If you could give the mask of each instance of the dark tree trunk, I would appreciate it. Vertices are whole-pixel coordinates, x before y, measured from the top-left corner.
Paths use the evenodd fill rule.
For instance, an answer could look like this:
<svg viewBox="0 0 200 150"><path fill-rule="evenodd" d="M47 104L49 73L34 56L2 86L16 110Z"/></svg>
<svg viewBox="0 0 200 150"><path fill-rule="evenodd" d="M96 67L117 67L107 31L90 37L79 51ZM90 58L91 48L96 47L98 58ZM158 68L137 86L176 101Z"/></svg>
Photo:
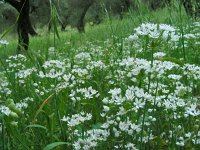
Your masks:
<svg viewBox="0 0 200 150"><path fill-rule="evenodd" d="M13 0L4 0L16 9L19 13L18 24L17 28L18 36L18 49L17 47L18 52L20 52L24 50L28 50L29 40L29 34L33 36L37 35L37 34L33 28L30 21L29 11L30 9L29 0L19 0L21 1Z"/></svg>
<svg viewBox="0 0 200 150"><path fill-rule="evenodd" d="M182 0L182 3L184 7L187 14L188 15L193 17L196 18L199 16L200 16L200 1L198 0L192 1L194 0Z"/></svg>
<svg viewBox="0 0 200 150"><path fill-rule="evenodd" d="M183 5L187 14L191 16L194 16L193 8L192 1L190 0L183 0Z"/></svg>
<svg viewBox="0 0 200 150"><path fill-rule="evenodd" d="M119 11L119 14L121 21L123 18L124 13L128 11L131 6L131 0L122 0L121 2L121 6L119 7L121 7Z"/></svg>
<svg viewBox="0 0 200 150"><path fill-rule="evenodd" d="M65 31L65 29L67 25L67 24L62 23L61 26L61 31Z"/></svg>
<svg viewBox="0 0 200 150"><path fill-rule="evenodd" d="M79 32L85 32L84 23L84 19L87 12L90 7L90 5L91 7L94 1L90 1L87 5L84 6L86 7L84 7L79 19L77 24L77 28Z"/></svg>
<svg viewBox="0 0 200 150"><path fill-rule="evenodd" d="M200 1L196 2L196 3L195 7L196 5L195 11L195 15L196 19L198 17L200 17Z"/></svg>
<svg viewBox="0 0 200 150"><path fill-rule="evenodd" d="M101 12L101 7L99 3L100 2L94 2L93 7L92 9L95 10L94 13L93 23L98 25L98 24L102 23L100 22L102 21L100 16Z"/></svg>
<svg viewBox="0 0 200 150"><path fill-rule="evenodd" d="M171 2L171 0L150 0L149 3L150 7L152 10L156 10L160 8L162 8L166 6L169 6Z"/></svg>
<svg viewBox="0 0 200 150"><path fill-rule="evenodd" d="M18 52L20 52L24 47L24 50L28 50L29 40L29 35L28 35L31 30L31 34L32 32L32 27L30 27L29 9L29 0L21 0L20 3L20 8L21 10L19 12L18 25L17 30L19 38L18 47Z"/></svg>
<svg viewBox="0 0 200 150"><path fill-rule="evenodd" d="M94 23L98 25L99 24L101 23L100 15L98 14L96 14L94 18Z"/></svg>

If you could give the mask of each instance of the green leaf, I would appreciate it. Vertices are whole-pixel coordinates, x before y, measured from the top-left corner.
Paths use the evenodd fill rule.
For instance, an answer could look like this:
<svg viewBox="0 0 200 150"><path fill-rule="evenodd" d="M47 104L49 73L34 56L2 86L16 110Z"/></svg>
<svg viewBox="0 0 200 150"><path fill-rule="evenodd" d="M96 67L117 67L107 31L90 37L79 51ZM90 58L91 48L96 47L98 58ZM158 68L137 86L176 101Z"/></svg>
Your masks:
<svg viewBox="0 0 200 150"><path fill-rule="evenodd" d="M22 135L20 131L19 132L18 128L14 127L13 129L12 125L7 124L6 127L8 131L9 135L10 133L12 137L12 140L18 142L19 147L20 146L23 146L23 149L26 150L30 150L29 146L29 142L26 138L26 136Z"/></svg>
<svg viewBox="0 0 200 150"><path fill-rule="evenodd" d="M31 124L33 125L29 125L25 128L39 128L43 129L47 131L48 129L45 127L41 125L37 124Z"/></svg>
<svg viewBox="0 0 200 150"><path fill-rule="evenodd" d="M65 145L69 143L65 142L56 142L54 143L49 144L42 150L50 150L56 147L61 145Z"/></svg>
<svg viewBox="0 0 200 150"><path fill-rule="evenodd" d="M92 128L93 129L100 129L102 125L102 123L97 123L93 125Z"/></svg>
<svg viewBox="0 0 200 150"><path fill-rule="evenodd" d="M163 57L159 59L162 61L170 61L179 65L182 66L184 65L184 62L176 58L172 57Z"/></svg>

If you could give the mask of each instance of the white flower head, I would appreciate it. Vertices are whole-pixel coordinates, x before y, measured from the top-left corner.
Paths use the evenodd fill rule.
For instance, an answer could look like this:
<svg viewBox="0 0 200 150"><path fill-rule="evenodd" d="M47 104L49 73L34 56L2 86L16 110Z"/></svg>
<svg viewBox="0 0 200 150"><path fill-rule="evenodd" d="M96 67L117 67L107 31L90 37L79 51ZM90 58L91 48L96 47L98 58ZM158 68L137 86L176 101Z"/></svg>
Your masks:
<svg viewBox="0 0 200 150"><path fill-rule="evenodd" d="M156 52L158 53L154 53L153 56L155 58L161 58L165 56L167 54L163 52Z"/></svg>
<svg viewBox="0 0 200 150"><path fill-rule="evenodd" d="M11 111L8 107L4 106L0 106L0 112L6 115L7 116L9 116L11 112Z"/></svg>
<svg viewBox="0 0 200 150"><path fill-rule="evenodd" d="M139 38L137 34L132 34L134 35L130 35L127 39L129 41L135 41L139 39Z"/></svg>
<svg viewBox="0 0 200 150"><path fill-rule="evenodd" d="M10 43L6 40L0 40L0 45L8 45Z"/></svg>

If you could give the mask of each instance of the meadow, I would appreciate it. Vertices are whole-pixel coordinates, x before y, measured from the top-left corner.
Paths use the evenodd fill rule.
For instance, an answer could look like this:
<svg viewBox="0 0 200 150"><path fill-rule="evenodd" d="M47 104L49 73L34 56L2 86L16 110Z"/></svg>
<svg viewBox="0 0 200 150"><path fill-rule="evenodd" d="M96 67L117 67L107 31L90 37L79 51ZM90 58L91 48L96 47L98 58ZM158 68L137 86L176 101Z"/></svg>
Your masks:
<svg viewBox="0 0 200 150"><path fill-rule="evenodd" d="M16 54L16 39L8 35L0 41L0 146L1 150L15 150L32 149L36 150L65 149L86 150L95 149L99 150L106 149L120 149L135 150L150 149L154 150L161 149L178 149L195 150L200 149L200 19L195 20L186 15L184 11L167 8L153 12L142 10L138 12L129 12L123 20L119 20L109 17L101 24L97 26L86 25L86 33L79 34L75 29L65 32L59 32L59 39L54 32L46 34L42 29L38 30L40 36L31 38L29 51L25 54Z"/></svg>

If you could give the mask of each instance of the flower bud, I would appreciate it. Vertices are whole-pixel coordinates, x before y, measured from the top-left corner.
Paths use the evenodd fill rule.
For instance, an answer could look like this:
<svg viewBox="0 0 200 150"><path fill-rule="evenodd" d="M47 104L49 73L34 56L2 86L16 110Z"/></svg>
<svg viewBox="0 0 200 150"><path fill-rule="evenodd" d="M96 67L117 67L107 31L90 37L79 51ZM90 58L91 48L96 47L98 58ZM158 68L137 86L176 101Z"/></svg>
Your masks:
<svg viewBox="0 0 200 150"><path fill-rule="evenodd" d="M8 105L12 103L14 103L13 99L10 99L10 98L6 100L6 104Z"/></svg>
<svg viewBox="0 0 200 150"><path fill-rule="evenodd" d="M199 125L195 124L197 125L194 125L194 130L197 131L199 130Z"/></svg>
<svg viewBox="0 0 200 150"><path fill-rule="evenodd" d="M18 126L18 122L14 121L11 121L10 123L12 126L17 127Z"/></svg>
<svg viewBox="0 0 200 150"><path fill-rule="evenodd" d="M12 101L11 103L9 103L7 107L9 107L9 109L13 110L17 107L16 106Z"/></svg>
<svg viewBox="0 0 200 150"><path fill-rule="evenodd" d="M15 112L11 112L9 116L10 116L15 119L19 117L18 116Z"/></svg>

